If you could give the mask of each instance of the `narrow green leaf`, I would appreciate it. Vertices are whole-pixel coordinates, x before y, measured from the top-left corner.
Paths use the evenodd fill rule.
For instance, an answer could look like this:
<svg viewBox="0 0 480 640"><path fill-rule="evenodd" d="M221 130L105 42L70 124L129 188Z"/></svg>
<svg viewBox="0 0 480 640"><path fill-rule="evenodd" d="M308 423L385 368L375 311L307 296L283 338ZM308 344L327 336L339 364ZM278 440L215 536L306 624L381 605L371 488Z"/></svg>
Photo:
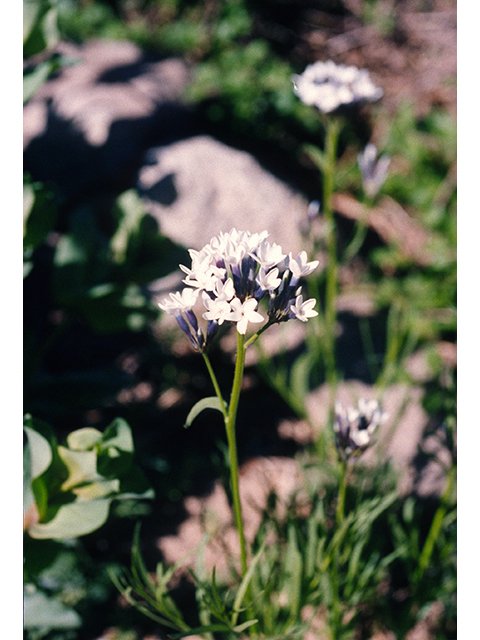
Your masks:
<svg viewBox="0 0 480 640"><path fill-rule="evenodd" d="M306 153L319 169L323 172L326 166L326 161L325 154L317 147L313 145L309 144L305 144L302 148L305 153Z"/></svg>
<svg viewBox="0 0 480 640"><path fill-rule="evenodd" d="M309 382L311 363L311 358L310 353L307 351L298 357L292 367L291 374L291 387L293 395L296 396L299 401L304 401L305 398L309 390Z"/></svg>
<svg viewBox="0 0 480 640"><path fill-rule="evenodd" d="M302 555L299 549L296 529L293 523L289 526L288 535L288 543L285 558L285 565L286 571L289 577L289 593L290 615L296 618L299 614L300 610L301 596L302 580L303 562Z"/></svg>
<svg viewBox="0 0 480 640"><path fill-rule="evenodd" d="M235 625L238 618L238 615L241 610L242 604L255 571L255 570L263 555L266 543L263 543L257 553L254 557L252 562L241 582L235 598L233 607L234 611L232 618L232 625Z"/></svg>
<svg viewBox="0 0 480 640"><path fill-rule="evenodd" d="M178 639L200 634L217 631L220 632L227 632L231 629L225 624L213 624L197 627L189 630L189 631L178 634L169 634L172 639Z"/></svg>
<svg viewBox="0 0 480 640"><path fill-rule="evenodd" d="M254 619L245 622L241 624L234 627L233 629L236 633L240 633L244 631L244 630L257 623L259 619Z"/></svg>
<svg viewBox="0 0 480 640"><path fill-rule="evenodd" d="M214 565L212 572L211 584L213 601L217 608L217 613L223 613L225 609L224 603L222 601L219 594L216 579L216 569Z"/></svg>
<svg viewBox="0 0 480 640"><path fill-rule="evenodd" d="M203 411L207 409L214 409L219 411L223 414L223 408L221 402L217 396L212 396L204 398L195 404L193 408L190 411L188 415L184 426L187 428L191 425L194 419Z"/></svg>

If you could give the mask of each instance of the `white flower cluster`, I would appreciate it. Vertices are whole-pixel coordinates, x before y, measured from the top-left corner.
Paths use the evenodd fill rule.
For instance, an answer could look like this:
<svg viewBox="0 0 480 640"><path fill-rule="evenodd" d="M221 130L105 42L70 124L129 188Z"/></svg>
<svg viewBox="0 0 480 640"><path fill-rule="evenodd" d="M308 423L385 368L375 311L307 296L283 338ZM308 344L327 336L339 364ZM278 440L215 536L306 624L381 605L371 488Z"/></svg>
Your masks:
<svg viewBox="0 0 480 640"><path fill-rule="evenodd" d="M293 76L294 91L305 104L317 107L322 113L331 113L343 105L350 105L366 101L372 102L382 98L383 91L374 84L366 70L360 70L354 66L337 65L332 61L319 61L307 66L302 74Z"/></svg>
<svg viewBox="0 0 480 640"><path fill-rule="evenodd" d="M385 155L378 158L377 147L372 143L368 143L362 153L358 154L358 163L361 174L363 189L365 193L369 198L373 198L377 195L386 179L391 159L389 156Z"/></svg>
<svg viewBox="0 0 480 640"><path fill-rule="evenodd" d="M373 435L379 425L384 422L387 416L381 409L379 403L375 400L367 401L363 398L359 400L357 408L351 407L345 409L340 403L336 403L335 408L335 412L334 429L337 449L342 459L346 459L352 455L358 455L370 445Z"/></svg>
<svg viewBox="0 0 480 640"><path fill-rule="evenodd" d="M250 323L256 324L266 321L266 326L294 318L304 321L319 314L313 308L316 303L315 299L303 300L299 280L313 272L319 261L309 261L304 250L295 258L290 254L286 255L278 244L267 242L268 232L252 233L233 229L229 232L213 237L209 243L199 251L189 249L192 261L191 268L180 265L186 276L183 282L188 286L180 292L172 293L158 305L166 313L174 315L196 349L203 350L220 325L227 321L235 323L238 332L244 336ZM205 309L201 317L208 321L206 336L200 329L193 308L200 298ZM262 298L269 298L267 320L257 309Z"/></svg>

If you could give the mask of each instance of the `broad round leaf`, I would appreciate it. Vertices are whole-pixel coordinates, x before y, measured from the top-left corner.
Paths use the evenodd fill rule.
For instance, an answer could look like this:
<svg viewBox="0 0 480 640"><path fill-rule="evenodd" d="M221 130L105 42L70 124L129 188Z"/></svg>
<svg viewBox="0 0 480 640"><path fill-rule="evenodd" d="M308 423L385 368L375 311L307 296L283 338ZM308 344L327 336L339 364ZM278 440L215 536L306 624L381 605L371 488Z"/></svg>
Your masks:
<svg viewBox="0 0 480 640"><path fill-rule="evenodd" d="M103 525L107 521L111 498L106 498L83 503L81 502L74 502L61 506L56 515L50 522L44 523L39 523L30 527L29 532L31 537L39 539L62 539L73 538L85 535L94 531Z"/></svg>

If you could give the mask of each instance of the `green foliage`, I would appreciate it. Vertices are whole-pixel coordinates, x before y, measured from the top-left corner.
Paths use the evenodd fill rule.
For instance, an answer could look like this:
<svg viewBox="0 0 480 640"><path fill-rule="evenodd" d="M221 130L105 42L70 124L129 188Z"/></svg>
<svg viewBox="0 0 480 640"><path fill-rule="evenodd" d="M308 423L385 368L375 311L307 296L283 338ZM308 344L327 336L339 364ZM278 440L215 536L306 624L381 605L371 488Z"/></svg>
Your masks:
<svg viewBox="0 0 480 640"><path fill-rule="evenodd" d="M78 42L94 37L116 37L120 38L125 37L125 30L112 7L105 3L101 2L78 2L78 0L58 0L58 25L63 36Z"/></svg>
<svg viewBox="0 0 480 640"><path fill-rule="evenodd" d="M59 0L59 22L62 33L75 40L82 41L91 37L124 38L132 40L144 47L164 55L183 55L192 63L192 81L186 91L185 97L188 102L195 105L213 122L226 124L235 133L248 134L249 139L282 141L285 135L300 131L308 136L317 135L321 128L316 114L293 96L291 77L294 71L290 63L277 55L268 40L256 36L255 29L255 10L242 0L215 0L208 4L182 1L138 3L128 7L120 2L116 2L116 11L102 2L81 4L76 0Z"/></svg>
<svg viewBox="0 0 480 640"><path fill-rule="evenodd" d="M100 229L98 218L91 209L79 208L73 213L69 229L58 241L53 261L54 268L53 285L56 301L59 306L81 317L98 333L143 330L149 321L158 317L158 310L152 305L147 292L142 288L153 280L164 276L174 269L178 258L182 253L175 244L160 234L155 219L144 212L139 199L134 191L127 191L119 197L114 211L117 227L113 235L109 236Z"/></svg>
<svg viewBox="0 0 480 640"><path fill-rule="evenodd" d="M76 637L80 629L84 627L92 607L104 606L112 591L108 575L101 564L91 562L78 540L66 542L34 539L26 536L24 542L24 621L25 637L29 640L39 640L46 637L50 640L66 640Z"/></svg>
<svg viewBox="0 0 480 640"><path fill-rule="evenodd" d="M111 423L104 433L88 426L68 434L66 445L58 445L55 436L49 426L26 415L24 430L28 439L24 454L24 495L28 534L35 539L66 539L85 535L101 527L107 519L111 502L116 500L153 498L153 493L142 473L135 465L133 459L133 442L130 429L125 421L118 419Z"/></svg>
<svg viewBox="0 0 480 640"><path fill-rule="evenodd" d="M279 519L276 510L277 497L272 495L253 544L251 561L243 579L235 573L229 578L218 581L215 570L209 575L202 564L203 549L191 550L197 556L196 569L192 574L198 608L195 621L187 623L174 600L169 586L174 575L184 563L184 558L169 569L159 562L153 579L140 553L138 530L133 543L131 570L113 574L117 587L133 606L168 629L176 629L180 633L169 633L170 637L179 638L194 634L225 639L244 637L283 638L303 638L315 617L325 616L336 638L347 637L378 596L380 585L388 581L392 566L398 568L406 553L405 539L397 539L397 545L391 546L391 537L388 533L388 523L393 521L401 503L395 491L370 498L351 486L348 495L348 511L340 526L336 526L332 515L336 507L336 493L330 485L322 493L317 485L320 475L311 485L308 494L309 514L301 516L295 496L287 506L287 517ZM382 531L383 544L378 539L378 531Z"/></svg>
<svg viewBox="0 0 480 640"><path fill-rule="evenodd" d="M25 278L33 267L33 256L34 252L45 240L49 232L54 228L58 215L58 207L54 194L40 182L32 183L28 175L24 175L23 194L23 219L24 223L23 240L23 254L24 276Z"/></svg>
<svg viewBox="0 0 480 640"><path fill-rule="evenodd" d="M133 440L129 426L121 419L114 420L103 433L93 428L84 428L71 432L67 437L65 445L59 445L52 429L46 423L26 415L24 429L26 441L24 448L24 526L26 533L24 540L24 627L28 640L39 640L45 637L61 640L71 638L73 630L83 628L90 607L106 601L111 589L104 566L94 565L81 546L77 537L87 535L103 526L107 520L112 502L125 503L153 498L154 494L143 474L134 462ZM130 515L131 505L124 515Z"/></svg>
<svg viewBox="0 0 480 640"><path fill-rule="evenodd" d="M42 52L47 49L51 49L59 40L59 33L57 23L57 4L56 0L23 0L23 55L25 59Z"/></svg>
<svg viewBox="0 0 480 640"><path fill-rule="evenodd" d="M60 32L58 28L58 0L23 0L23 57L26 63L23 72L23 101L24 105L34 95L51 75L63 66L72 62L53 50L60 39Z"/></svg>
<svg viewBox="0 0 480 640"><path fill-rule="evenodd" d="M452 117L443 110L434 109L426 116L420 119L415 115L414 106L404 102L399 108L391 124L385 152L398 159L398 170L391 173L383 190L408 209L413 209L421 222L433 231L441 231L448 234L446 239L455 244L456 176L455 172L456 150L456 124Z"/></svg>

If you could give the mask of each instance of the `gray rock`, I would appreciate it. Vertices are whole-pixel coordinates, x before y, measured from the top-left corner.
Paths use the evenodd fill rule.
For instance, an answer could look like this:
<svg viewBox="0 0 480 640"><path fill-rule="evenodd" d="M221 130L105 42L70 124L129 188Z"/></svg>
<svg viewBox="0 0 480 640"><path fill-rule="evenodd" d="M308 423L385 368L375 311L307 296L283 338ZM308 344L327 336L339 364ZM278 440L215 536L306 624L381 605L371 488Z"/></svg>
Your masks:
<svg viewBox="0 0 480 640"><path fill-rule="evenodd" d="M270 240L281 244L285 252L297 253L304 248L299 228L306 216L307 204L305 199L263 168L250 153L231 148L207 135L199 135L164 146L151 149L146 163L139 174L138 188L144 200L147 210L157 219L164 234L186 247L199 249L221 231L229 231L232 227L253 232L265 230L270 231Z"/></svg>
<svg viewBox="0 0 480 640"><path fill-rule="evenodd" d="M63 67L57 76L46 82L24 108L24 164L34 179L55 182L66 198L87 198L98 190L113 188L127 188L138 170L143 153L152 143L191 133L191 117L181 106L182 94L188 82L188 71L184 62L178 59L153 60L146 57L139 47L130 42L92 41L80 46L61 43L58 51L73 62Z"/></svg>

